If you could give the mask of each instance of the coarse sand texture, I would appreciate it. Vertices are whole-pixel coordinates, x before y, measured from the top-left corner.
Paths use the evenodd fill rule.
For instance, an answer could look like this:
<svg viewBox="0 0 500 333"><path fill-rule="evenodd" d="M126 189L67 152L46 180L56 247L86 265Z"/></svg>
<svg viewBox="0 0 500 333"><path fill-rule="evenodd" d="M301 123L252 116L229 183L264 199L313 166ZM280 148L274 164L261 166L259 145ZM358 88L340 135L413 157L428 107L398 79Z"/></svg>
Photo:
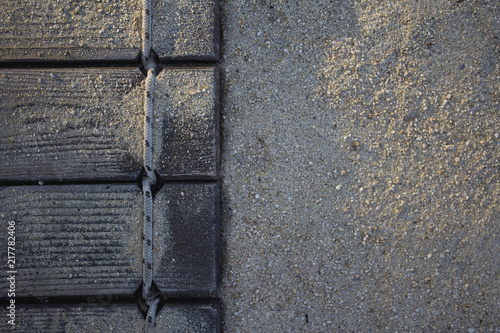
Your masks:
<svg viewBox="0 0 500 333"><path fill-rule="evenodd" d="M223 262L222 294L224 332L364 332L368 331L413 332L497 332L500 328L499 140L500 130L499 96L500 6L498 1L353 1L222 0L221 4L222 20L222 124Z"/></svg>

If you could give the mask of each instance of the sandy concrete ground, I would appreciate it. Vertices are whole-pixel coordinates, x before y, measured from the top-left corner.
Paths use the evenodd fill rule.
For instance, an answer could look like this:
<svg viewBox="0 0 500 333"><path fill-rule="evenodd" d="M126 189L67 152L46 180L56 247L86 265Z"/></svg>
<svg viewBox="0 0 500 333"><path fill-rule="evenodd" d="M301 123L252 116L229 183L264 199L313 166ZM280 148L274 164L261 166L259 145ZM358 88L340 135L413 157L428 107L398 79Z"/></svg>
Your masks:
<svg viewBox="0 0 500 333"><path fill-rule="evenodd" d="M223 151L222 156L224 276L221 290L224 332L323 332L400 331L500 332L499 136L500 132L499 96L500 1L435 0L383 1L325 0L303 1L267 0L222 0Z"/></svg>

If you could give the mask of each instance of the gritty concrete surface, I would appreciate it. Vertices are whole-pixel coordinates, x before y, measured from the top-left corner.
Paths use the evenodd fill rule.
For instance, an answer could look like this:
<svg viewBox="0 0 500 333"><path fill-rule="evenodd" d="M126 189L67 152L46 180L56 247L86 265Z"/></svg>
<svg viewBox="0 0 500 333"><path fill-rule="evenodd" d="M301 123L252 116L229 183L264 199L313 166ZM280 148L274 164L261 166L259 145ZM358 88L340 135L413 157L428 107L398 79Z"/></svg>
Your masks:
<svg viewBox="0 0 500 333"><path fill-rule="evenodd" d="M224 332L361 332L365 331L412 332L500 332L499 138L500 132L499 101L500 2L496 1L369 1L339 0L295 1L273 0L221 0L222 28L223 143L222 147L223 241L224 252L221 294Z"/></svg>

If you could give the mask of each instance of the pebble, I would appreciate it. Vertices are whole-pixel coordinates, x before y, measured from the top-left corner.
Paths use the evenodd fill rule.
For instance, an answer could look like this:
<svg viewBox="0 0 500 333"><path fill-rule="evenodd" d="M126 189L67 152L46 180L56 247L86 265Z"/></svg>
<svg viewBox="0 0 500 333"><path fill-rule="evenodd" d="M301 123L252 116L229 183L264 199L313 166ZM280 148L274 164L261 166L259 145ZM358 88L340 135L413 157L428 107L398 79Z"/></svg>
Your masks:
<svg viewBox="0 0 500 333"><path fill-rule="evenodd" d="M448 6L448 1L327 1L237 0L221 2L223 13L223 71L228 69L222 93L226 108L221 173L225 200L223 226L225 245L221 297L224 304L224 331L247 333L261 330L272 332L364 332L376 327L392 332L447 331L467 332L482 317L485 322L474 331L493 331L499 315L484 310L496 308L497 293L492 267L499 266L492 250L499 250L494 238L495 214L499 199L495 154L499 130L495 101L496 66L495 42L485 36L492 33L490 23L479 29L464 5ZM477 15L486 22L494 22L494 14L483 4L476 5ZM409 121L402 121L407 114L419 115ZM466 62L466 69L457 72L456 68ZM475 287L465 291L465 281ZM488 248L480 245L491 238ZM435 43L430 50L424 41ZM266 141L266 145L259 144L258 137ZM244 156L246 163L237 162Z"/></svg>

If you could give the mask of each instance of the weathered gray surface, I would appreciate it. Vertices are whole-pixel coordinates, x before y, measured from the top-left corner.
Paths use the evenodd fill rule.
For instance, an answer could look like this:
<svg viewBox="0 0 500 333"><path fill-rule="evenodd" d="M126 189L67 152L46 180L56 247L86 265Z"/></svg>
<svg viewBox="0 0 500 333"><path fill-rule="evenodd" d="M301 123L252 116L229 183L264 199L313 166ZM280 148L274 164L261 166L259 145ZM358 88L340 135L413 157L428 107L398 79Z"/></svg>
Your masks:
<svg viewBox="0 0 500 333"><path fill-rule="evenodd" d="M4 0L0 14L0 61L12 61L16 60L35 61L61 60L65 61L106 60L133 61L137 59L141 50L142 30L142 1L136 0L73 1L69 0L39 1L30 0L21 2L13 0ZM219 35L218 0L155 0L153 4L152 26L153 30L152 39L153 48L162 60L202 60L217 61L219 54Z"/></svg>
<svg viewBox="0 0 500 333"><path fill-rule="evenodd" d="M16 323L15 332L32 333L32 332L51 333L111 332L138 333L144 332L145 321L144 317L135 304L112 303L112 298L94 298L90 297L80 304L64 305L53 304L45 305L31 305L17 304L16 311ZM164 304L156 319L156 333L219 333L219 312L217 303L208 303L204 304ZM11 326L7 322L6 309L2 306L3 319L0 323L0 331L7 332L11 330Z"/></svg>
<svg viewBox="0 0 500 333"><path fill-rule="evenodd" d="M157 53L161 60L169 60L173 59L180 60L205 60L216 61L219 56L219 7L218 0L153 0L152 23L153 34L152 35L152 42L153 48Z"/></svg>
<svg viewBox="0 0 500 333"><path fill-rule="evenodd" d="M136 180L142 167L143 75L138 69L110 68L76 68L72 69L8 69L0 70L0 181L33 180L72 180L105 179Z"/></svg>
<svg viewBox="0 0 500 333"><path fill-rule="evenodd" d="M109 300L101 300L101 301L89 299L93 304L86 301L76 305L19 305L16 309L16 327L12 331L17 332L30 333L34 332L45 333L55 333L112 332L135 333L144 332L144 317L138 309L136 304L107 304ZM0 323L0 331L7 332L12 330L6 319L7 315L3 315L3 319ZM2 306L2 315L6 312Z"/></svg>
<svg viewBox="0 0 500 333"><path fill-rule="evenodd" d="M222 167L224 260L222 289L224 332L498 332L500 328L500 182L499 175L500 145L500 26L498 1L399 0L395 1L349 0L287 1L277 0L221 0L223 23L224 122Z"/></svg>
<svg viewBox="0 0 500 333"><path fill-rule="evenodd" d="M195 68L193 69L165 69L158 75L155 87L155 94L153 128L154 169L164 178L218 178L219 147L218 118L218 73L216 68Z"/></svg>
<svg viewBox="0 0 500 333"><path fill-rule="evenodd" d="M121 60L132 61L138 57L141 47L141 32L142 28L140 0L106 0L102 1L86 0L79 1L65 0L42 1L30 0L25 1L3 0L0 15L0 61L17 60L29 60L33 61L48 60Z"/></svg>
<svg viewBox="0 0 500 333"><path fill-rule="evenodd" d="M15 221L16 285L16 297L27 296L133 295L142 280L142 193L137 185L115 184L111 185L76 185L0 187L0 217L6 240L8 221ZM9 275L5 269L0 272L0 297L7 297L8 284L5 276ZM7 240L0 243L0 251L7 254Z"/></svg>
<svg viewBox="0 0 500 333"><path fill-rule="evenodd" d="M153 235L154 253L153 279L164 294L209 294L214 292L218 286L219 254L219 186L213 182L209 184L165 184L155 198L154 203L154 231Z"/></svg>
<svg viewBox="0 0 500 333"><path fill-rule="evenodd" d="M179 304L165 305L156 318L156 332L181 333L219 333L219 308L217 303L208 303L206 304Z"/></svg>

